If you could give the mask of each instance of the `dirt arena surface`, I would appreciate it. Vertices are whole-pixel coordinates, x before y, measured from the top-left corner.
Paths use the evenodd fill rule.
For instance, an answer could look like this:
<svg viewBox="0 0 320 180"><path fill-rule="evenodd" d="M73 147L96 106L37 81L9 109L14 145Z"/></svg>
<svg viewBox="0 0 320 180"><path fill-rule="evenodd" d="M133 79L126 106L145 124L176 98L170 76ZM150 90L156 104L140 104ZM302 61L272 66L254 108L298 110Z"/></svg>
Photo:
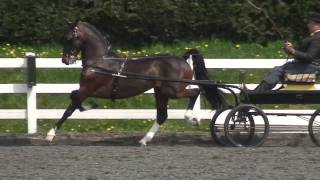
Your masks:
<svg viewBox="0 0 320 180"><path fill-rule="evenodd" d="M64 179L69 180L98 180L102 179L127 180L147 180L151 179L162 180L191 179L189 180L201 179L205 180L214 179L238 179L245 180L268 179L272 180L279 179L293 180L312 179L320 179L320 149L312 144L307 134L296 134L292 135L274 134L270 136L262 147L236 148L219 146L213 142L208 134L190 133L171 133L169 134L160 134L146 147L140 147L137 142L144 134L59 134L54 143L49 144L43 140L43 135L0 135L0 179L30 179L35 180L39 179L50 180Z"/></svg>

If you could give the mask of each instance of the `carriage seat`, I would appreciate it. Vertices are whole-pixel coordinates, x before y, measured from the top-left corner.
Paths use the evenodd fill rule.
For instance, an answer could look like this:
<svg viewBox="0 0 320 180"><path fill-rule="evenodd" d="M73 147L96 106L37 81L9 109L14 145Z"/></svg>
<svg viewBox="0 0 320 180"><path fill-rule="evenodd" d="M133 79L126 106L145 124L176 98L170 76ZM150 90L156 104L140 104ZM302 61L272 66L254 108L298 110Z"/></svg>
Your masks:
<svg viewBox="0 0 320 180"><path fill-rule="evenodd" d="M317 82L317 77L319 76L319 72L317 71L313 71L315 72L305 72L301 73L297 72L286 72L284 76L284 80L283 84L285 84L283 89L281 90L317 90L315 86L316 80Z"/></svg>

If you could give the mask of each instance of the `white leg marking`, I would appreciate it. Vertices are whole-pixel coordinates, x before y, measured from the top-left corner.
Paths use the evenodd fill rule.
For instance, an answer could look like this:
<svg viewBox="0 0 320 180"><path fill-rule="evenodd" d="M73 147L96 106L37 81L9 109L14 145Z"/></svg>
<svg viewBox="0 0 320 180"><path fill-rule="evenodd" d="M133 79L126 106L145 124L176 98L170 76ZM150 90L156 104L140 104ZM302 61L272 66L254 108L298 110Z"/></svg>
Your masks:
<svg viewBox="0 0 320 180"><path fill-rule="evenodd" d="M147 142L151 141L154 136L159 129L160 127L160 125L155 121L153 125L147 133L147 134L138 142L142 145L146 146Z"/></svg>
<svg viewBox="0 0 320 180"><path fill-rule="evenodd" d="M194 111L189 109L188 109L185 114L184 116L186 121L187 122L193 125L200 125L200 124L201 116L200 118L199 113L194 113Z"/></svg>
<svg viewBox="0 0 320 180"><path fill-rule="evenodd" d="M54 128L50 129L50 130L47 134L46 140L50 142L52 142L56 134L56 130Z"/></svg>

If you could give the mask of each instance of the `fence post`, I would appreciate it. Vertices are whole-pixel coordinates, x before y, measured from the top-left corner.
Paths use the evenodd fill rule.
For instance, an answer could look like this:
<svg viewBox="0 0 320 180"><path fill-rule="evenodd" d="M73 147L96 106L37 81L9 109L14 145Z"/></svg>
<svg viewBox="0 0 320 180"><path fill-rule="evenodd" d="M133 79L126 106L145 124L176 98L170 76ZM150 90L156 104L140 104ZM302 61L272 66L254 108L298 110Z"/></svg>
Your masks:
<svg viewBox="0 0 320 180"><path fill-rule="evenodd" d="M28 133L31 134L36 133L37 131L37 117L36 100L37 100L36 96L36 92L34 87L36 84L36 57L34 53L28 52L27 52L25 57L27 77L27 108L26 115L28 123Z"/></svg>

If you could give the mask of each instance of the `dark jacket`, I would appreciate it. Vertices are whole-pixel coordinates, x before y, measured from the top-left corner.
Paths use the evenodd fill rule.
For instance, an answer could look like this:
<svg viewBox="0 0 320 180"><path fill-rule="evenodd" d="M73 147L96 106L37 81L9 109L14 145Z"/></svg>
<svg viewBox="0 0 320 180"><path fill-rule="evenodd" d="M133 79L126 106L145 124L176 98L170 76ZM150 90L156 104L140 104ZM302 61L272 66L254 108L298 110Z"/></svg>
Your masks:
<svg viewBox="0 0 320 180"><path fill-rule="evenodd" d="M304 62L311 63L315 65L320 66L320 32L317 32L317 33L302 40L302 42L299 48L295 50L294 59L297 60L299 62Z"/></svg>

